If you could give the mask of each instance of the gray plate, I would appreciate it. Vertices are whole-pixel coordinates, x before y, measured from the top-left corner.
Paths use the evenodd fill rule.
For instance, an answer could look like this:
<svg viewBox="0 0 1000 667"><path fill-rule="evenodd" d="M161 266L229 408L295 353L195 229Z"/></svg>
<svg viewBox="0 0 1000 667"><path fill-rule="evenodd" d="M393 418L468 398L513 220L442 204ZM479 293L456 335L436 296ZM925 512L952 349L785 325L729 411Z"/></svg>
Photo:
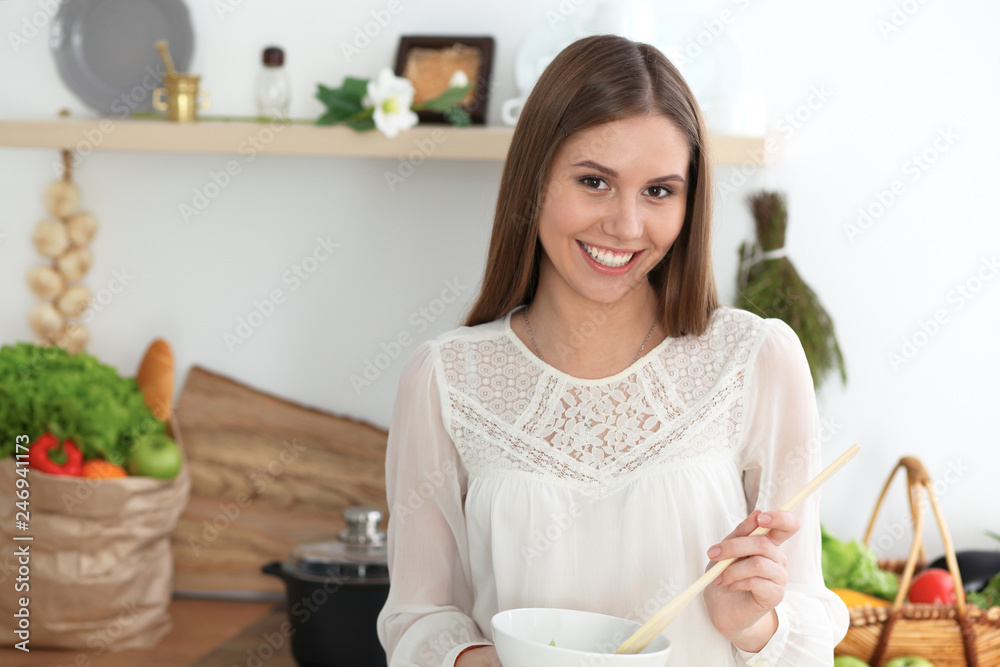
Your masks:
<svg viewBox="0 0 1000 667"><path fill-rule="evenodd" d="M151 111L152 90L160 86L165 69L154 42L166 38L177 72L186 72L191 60L194 38L188 10L182 0L64 0L51 26L51 47L60 75L69 88L86 104L103 113L124 116L136 111Z"/></svg>

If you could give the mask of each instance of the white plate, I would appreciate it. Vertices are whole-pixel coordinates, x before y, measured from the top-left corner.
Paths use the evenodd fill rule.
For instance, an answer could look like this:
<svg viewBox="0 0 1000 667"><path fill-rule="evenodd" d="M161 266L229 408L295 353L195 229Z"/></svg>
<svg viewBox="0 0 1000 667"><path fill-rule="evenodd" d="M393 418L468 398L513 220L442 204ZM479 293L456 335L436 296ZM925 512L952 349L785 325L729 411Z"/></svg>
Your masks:
<svg viewBox="0 0 1000 667"><path fill-rule="evenodd" d="M589 34L582 29L575 18L571 17L552 26L548 21L541 23L522 41L515 58L515 82L519 91L526 96L530 92L541 73L558 53L574 41Z"/></svg>
<svg viewBox="0 0 1000 667"><path fill-rule="evenodd" d="M742 72L741 54L734 40L730 38L728 26L723 26L715 35L704 23L712 18L679 12L658 2L650 8L649 3L635 3L637 15L652 10L655 17L654 38L651 42L677 65L700 103L707 106L715 95L741 88ZM565 16L554 10L526 36L518 49L515 59L515 81L520 93L525 96L529 93L543 70L562 49L581 37L606 32L602 27L594 25L595 13L586 14L583 7ZM644 25L642 32L649 33L649 27ZM622 24L627 25L629 20L622 18ZM684 59L682 66L678 54Z"/></svg>

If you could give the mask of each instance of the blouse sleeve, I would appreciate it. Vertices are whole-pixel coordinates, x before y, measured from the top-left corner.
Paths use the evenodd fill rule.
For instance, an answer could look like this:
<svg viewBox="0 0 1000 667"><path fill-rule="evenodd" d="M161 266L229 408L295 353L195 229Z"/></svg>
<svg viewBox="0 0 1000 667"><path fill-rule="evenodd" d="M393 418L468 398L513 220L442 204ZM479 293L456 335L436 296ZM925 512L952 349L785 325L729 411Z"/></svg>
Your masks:
<svg viewBox="0 0 1000 667"><path fill-rule="evenodd" d="M435 371L436 349L432 340L417 347L402 374L388 437L386 461L386 486L390 516L387 531L390 590L377 622L378 635L387 655L389 667L452 667L460 652L469 647L489 643L470 616L473 600L463 502L467 486L467 475L455 447L444 426L441 397Z"/></svg>
<svg viewBox="0 0 1000 667"><path fill-rule="evenodd" d="M763 324L756 352L751 354L746 387L743 443L744 483L748 513L754 509L775 509L785 502L822 469L819 417L811 375L801 343L792 329L781 320L769 319ZM734 648L738 657L749 666L804 667L816 665L832 665L834 648L846 634L849 620L846 606L837 595L825 587L822 574L819 495L816 491L793 511L801 521L800 530L780 547L787 557L788 582L784 598L776 609L779 629L760 653L752 654Z"/></svg>

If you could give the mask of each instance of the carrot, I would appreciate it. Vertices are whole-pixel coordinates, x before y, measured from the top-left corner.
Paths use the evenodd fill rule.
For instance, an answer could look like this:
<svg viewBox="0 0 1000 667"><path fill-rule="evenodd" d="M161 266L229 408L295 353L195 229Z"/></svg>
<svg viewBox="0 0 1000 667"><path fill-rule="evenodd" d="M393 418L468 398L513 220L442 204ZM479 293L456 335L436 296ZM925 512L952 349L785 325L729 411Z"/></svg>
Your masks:
<svg viewBox="0 0 1000 667"><path fill-rule="evenodd" d="M127 471L121 466L109 462L103 459L91 459L83 463L81 476L87 478L115 478L128 476Z"/></svg>

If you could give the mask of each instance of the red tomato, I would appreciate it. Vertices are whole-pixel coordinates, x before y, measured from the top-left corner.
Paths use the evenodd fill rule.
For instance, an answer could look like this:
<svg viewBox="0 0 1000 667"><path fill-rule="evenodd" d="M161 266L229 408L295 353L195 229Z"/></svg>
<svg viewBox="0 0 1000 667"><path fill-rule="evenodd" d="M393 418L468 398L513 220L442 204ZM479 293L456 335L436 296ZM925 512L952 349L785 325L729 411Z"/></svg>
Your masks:
<svg viewBox="0 0 1000 667"><path fill-rule="evenodd" d="M908 597L911 603L955 604L956 600L954 582L950 573L946 570L935 568L928 568L917 575L913 578Z"/></svg>

